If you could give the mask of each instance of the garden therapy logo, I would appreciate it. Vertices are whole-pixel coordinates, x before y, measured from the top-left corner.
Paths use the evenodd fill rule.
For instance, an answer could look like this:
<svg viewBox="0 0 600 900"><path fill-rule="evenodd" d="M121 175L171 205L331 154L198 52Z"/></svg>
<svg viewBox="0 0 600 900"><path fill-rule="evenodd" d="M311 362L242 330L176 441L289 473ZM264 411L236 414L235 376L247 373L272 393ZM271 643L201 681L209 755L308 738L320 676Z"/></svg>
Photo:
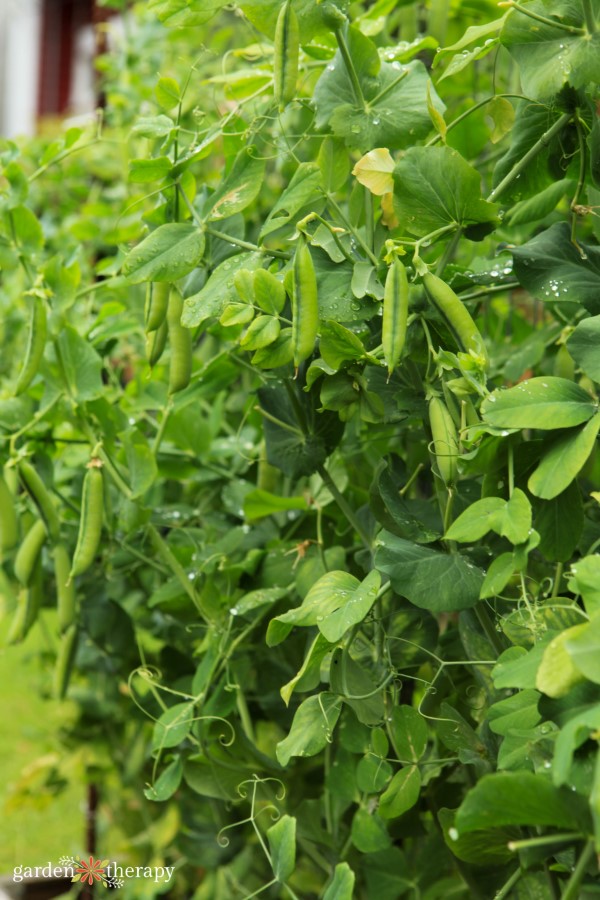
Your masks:
<svg viewBox="0 0 600 900"><path fill-rule="evenodd" d="M63 856L59 861L60 865L71 875L71 882L93 885L95 883L101 883L105 888L115 889L123 887L126 879L133 878L151 879L156 883L169 882L174 871L174 866L169 867L149 866L121 866L106 859L102 860L90 856L86 859L75 856Z"/></svg>

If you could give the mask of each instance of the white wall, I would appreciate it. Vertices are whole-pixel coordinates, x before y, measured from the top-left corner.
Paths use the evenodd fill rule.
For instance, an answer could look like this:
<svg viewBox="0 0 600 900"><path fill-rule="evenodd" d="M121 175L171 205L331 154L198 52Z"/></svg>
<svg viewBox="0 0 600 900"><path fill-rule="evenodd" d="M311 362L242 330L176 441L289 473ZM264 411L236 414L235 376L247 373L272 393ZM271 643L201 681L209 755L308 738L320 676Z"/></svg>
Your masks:
<svg viewBox="0 0 600 900"><path fill-rule="evenodd" d="M20 135L34 134L36 119L41 27L41 0L0 0L0 136L11 138Z"/></svg>

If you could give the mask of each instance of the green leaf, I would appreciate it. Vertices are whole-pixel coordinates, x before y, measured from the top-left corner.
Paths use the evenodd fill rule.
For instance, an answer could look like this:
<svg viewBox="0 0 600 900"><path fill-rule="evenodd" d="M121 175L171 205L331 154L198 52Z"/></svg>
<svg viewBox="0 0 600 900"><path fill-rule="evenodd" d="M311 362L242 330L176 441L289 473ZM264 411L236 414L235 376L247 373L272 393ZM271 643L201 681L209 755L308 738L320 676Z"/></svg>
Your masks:
<svg viewBox="0 0 600 900"><path fill-rule="evenodd" d="M324 620L317 623L320 631L329 643L335 643L341 639L348 629L361 622L374 604L381 582L380 574L373 569L348 597L345 591L340 593L343 598L343 604L335 612L330 612ZM328 573L332 574L343 575L346 573Z"/></svg>
<svg viewBox="0 0 600 900"><path fill-rule="evenodd" d="M189 27L201 25L208 21L222 8L227 4L228 0L149 0L148 6L157 16L160 20L170 27Z"/></svg>
<svg viewBox="0 0 600 900"><path fill-rule="evenodd" d="M551 100L567 83L576 88L583 88L592 83L600 83L600 31L591 35L584 30L581 34L571 34L560 27L533 19L517 10L513 10L509 14L500 36L502 44L506 46L518 65L523 91L528 97L540 100ZM551 15L571 26L581 27L584 23L582 0L558 0L552 3ZM549 19L548 0L534 0L525 7L533 13Z"/></svg>
<svg viewBox="0 0 600 900"><path fill-rule="evenodd" d="M135 284L147 281L173 281L191 272L201 260L205 244L204 233L193 224L169 223L160 226L149 235L128 254L123 263L122 271L131 283Z"/></svg>
<svg viewBox="0 0 600 900"><path fill-rule="evenodd" d="M246 208L257 196L263 186L265 170L265 160L257 155L257 148L249 146L243 149L237 156L230 171L210 199L210 209L209 220L216 220L228 217Z"/></svg>
<svg viewBox="0 0 600 900"><path fill-rule="evenodd" d="M356 786L359 791L364 793L375 794L383 790L383 789L392 776L393 771L391 765L384 759L382 759L371 753L359 760L356 770Z"/></svg>
<svg viewBox="0 0 600 900"><path fill-rule="evenodd" d="M536 676L545 648L545 642L536 644L529 652L522 647L512 647L502 653L492 672L494 684L497 689L510 688L535 689L536 683Z"/></svg>
<svg viewBox="0 0 600 900"><path fill-rule="evenodd" d="M271 853L273 873L277 881L283 883L293 874L296 864L296 818L284 814L276 823L267 830L267 836Z"/></svg>
<svg viewBox="0 0 600 900"><path fill-rule="evenodd" d="M156 457L143 434L137 429L132 429L123 434L123 439L130 476L130 484L132 491L132 498L140 497L151 487L157 475L157 468Z"/></svg>
<svg viewBox="0 0 600 900"><path fill-rule="evenodd" d="M514 852L509 849L508 844L510 840L516 840L521 836L518 828L492 828L459 835L455 826L456 812L442 807L438 813L438 818L442 827L446 844L453 854L459 859L477 866L497 866L511 861L514 857Z"/></svg>
<svg viewBox="0 0 600 900"><path fill-rule="evenodd" d="M267 641L270 646L274 645L273 639L281 630L272 626L277 623L293 626L306 626L321 625L326 618L346 603L346 598L353 595L360 586L359 580L349 573L341 571L333 571L325 574L316 582L305 597L301 606L293 609L277 617L270 623L267 635Z"/></svg>
<svg viewBox="0 0 600 900"><path fill-rule="evenodd" d="M496 525L501 517L498 515L506 509L507 502L497 497L487 497L476 501L464 510L452 524L445 535L445 539L463 542L478 541L491 530L496 530Z"/></svg>
<svg viewBox="0 0 600 900"><path fill-rule="evenodd" d="M100 357L89 343L70 325L63 325L57 340L57 344L60 352L61 366L73 397L79 402L89 401L101 396L104 391L104 387L101 376L103 365Z"/></svg>
<svg viewBox="0 0 600 900"><path fill-rule="evenodd" d="M165 711L154 724L152 747L155 750L177 746L186 738L190 731L194 718L194 702L184 702L176 704Z"/></svg>
<svg viewBox="0 0 600 900"><path fill-rule="evenodd" d="M440 77L439 82L460 72L473 62L482 58L487 55L495 49L499 42L497 38L488 38L482 46L477 46L469 50L465 50L455 55L450 61L449 65Z"/></svg>
<svg viewBox="0 0 600 900"><path fill-rule="evenodd" d="M543 693L552 698L559 698L564 696L579 683L584 680L584 676L575 665L566 645L567 640L580 634L587 626L583 624L573 626L552 639L545 649L536 677L536 688Z"/></svg>
<svg viewBox="0 0 600 900"><path fill-rule="evenodd" d="M271 493L261 489L254 489L245 495L243 503L244 514L247 519L255 519L274 514L278 512L292 510L304 510L308 509L308 504L305 496L283 497Z"/></svg>
<svg viewBox="0 0 600 900"><path fill-rule="evenodd" d="M306 654L303 664L295 676L280 689L280 695L288 707L293 691L311 690L319 684L321 664L324 658L331 650L331 645L324 639L322 635L318 634L311 644Z"/></svg>
<svg viewBox="0 0 600 900"><path fill-rule="evenodd" d="M154 784L144 789L144 793L147 799L157 802L165 801L171 797L176 791L180 785L183 773L183 766L180 756L173 760L162 772Z"/></svg>
<svg viewBox="0 0 600 900"><path fill-rule="evenodd" d="M580 303L593 315L600 313L600 247L578 242L581 252L571 241L570 226L565 222L559 222L535 236L522 246L510 249L514 259L514 273L523 287L546 303Z"/></svg>
<svg viewBox="0 0 600 900"><path fill-rule="evenodd" d="M423 755L427 746L428 736L428 729L426 721L418 711L411 706L401 705L393 708L390 729L393 741L393 745L400 761L408 761L417 762Z"/></svg>
<svg viewBox="0 0 600 900"><path fill-rule="evenodd" d="M321 173L317 163L307 162L299 165L291 179L276 201L260 231L260 239L263 240L272 233L285 226L291 226L300 212L310 204L315 212L320 210L322 204L321 200L322 194L320 186L321 178Z"/></svg>
<svg viewBox="0 0 600 900"><path fill-rule="evenodd" d="M251 269L259 265L261 260L261 255L255 252L243 252L221 262L214 270L201 290L185 299L182 317L182 323L185 327L194 328L209 318L221 316L228 303L233 301L237 302L238 296L233 283L233 278L237 270L245 268Z"/></svg>
<svg viewBox="0 0 600 900"><path fill-rule="evenodd" d="M596 405L588 393L572 381L552 376L543 376L530 379L506 390L500 389L495 391L484 400L481 407L481 413L485 422L498 428L528 428L546 430L571 427L587 421L596 413Z"/></svg>
<svg viewBox="0 0 600 900"><path fill-rule="evenodd" d="M598 613L591 621L579 628L578 632L568 629L569 636L566 640L564 646L576 668L589 680L600 685L600 619Z"/></svg>
<svg viewBox="0 0 600 900"><path fill-rule="evenodd" d="M378 809L380 816L384 819L392 819L402 815L416 804L419 798L421 786L421 777L417 765L403 768L395 774L389 786L381 796Z"/></svg>
<svg viewBox="0 0 600 900"><path fill-rule="evenodd" d="M377 725L382 721L385 711L382 694L382 690L378 690L373 675L350 655L346 654L342 647L337 647L332 654L329 673L331 690L342 697L347 704L352 708L359 722L368 725Z"/></svg>
<svg viewBox="0 0 600 900"><path fill-rule="evenodd" d="M163 77L159 79L155 88L155 96L160 106L164 109L168 110L172 109L180 103L181 99L181 89L177 81L170 77Z"/></svg>
<svg viewBox="0 0 600 900"><path fill-rule="evenodd" d="M130 133L149 138L156 138L165 137L171 133L176 127L175 122L168 116L162 115L151 117L138 117Z"/></svg>
<svg viewBox="0 0 600 900"><path fill-rule="evenodd" d="M320 331L321 335L319 346L320 353L327 365L336 370L342 367L345 362L359 360L367 355L362 341L352 332L334 320L328 320L322 323Z"/></svg>
<svg viewBox="0 0 600 900"><path fill-rule="evenodd" d="M570 792L558 789L540 775L526 772L512 773L485 775L467 795L456 814L456 827L459 833L475 831L487 828L510 825L541 826L579 830L578 807Z"/></svg>
<svg viewBox="0 0 600 900"><path fill-rule="evenodd" d="M438 613L463 609L473 606L477 603L484 573L458 553L446 554L408 542L384 530L381 534L375 557L375 565L383 573L389 576L394 590L418 607Z"/></svg>
<svg viewBox="0 0 600 900"><path fill-rule="evenodd" d="M504 737L511 729L531 729L541 721L541 715L538 709L538 703L540 699L540 695L538 691L530 689L521 691L512 696L491 705L488 710L487 717L491 731Z"/></svg>
<svg viewBox="0 0 600 900"><path fill-rule="evenodd" d="M335 136L344 140L348 147L365 152L376 147L401 148L427 135L432 127L427 108L427 86L429 79L425 68L419 60L403 65L399 62L382 62L374 43L352 25L346 32L346 38L367 107L357 101L353 85L339 50L319 79L314 92L317 129L329 127ZM446 107L432 89L432 103L441 115Z"/></svg>
<svg viewBox="0 0 600 900"><path fill-rule="evenodd" d="M600 610L600 555L590 555L578 560L571 567L571 576L568 582L570 591L576 594L581 594L586 612L591 616L596 615Z"/></svg>
<svg viewBox="0 0 600 900"><path fill-rule="evenodd" d="M355 875L346 862L336 864L333 881L329 885L323 896L323 900L353 900L353 891L355 880Z"/></svg>
<svg viewBox="0 0 600 900"><path fill-rule="evenodd" d="M277 759L282 766L287 766L291 758L295 756L314 756L324 748L330 739L340 714L342 703L342 699L330 693L324 692L310 697L301 703L296 712L288 736L277 744L276 751Z"/></svg>
<svg viewBox="0 0 600 900"><path fill-rule="evenodd" d="M400 537L419 543L430 543L440 538L440 533L431 527L431 516L425 516L425 507L414 502L405 500L400 493L403 485L388 465L380 473L377 485L381 499L384 507L376 506L376 498L372 499L373 514L387 529Z"/></svg>
<svg viewBox="0 0 600 900"><path fill-rule="evenodd" d="M578 474L585 464L595 444L600 426L600 415L596 414L583 428L578 429L574 432L570 431L559 438L542 458L541 462L528 480L528 488L535 495L543 499L550 500L563 492Z"/></svg>
<svg viewBox="0 0 600 900"><path fill-rule="evenodd" d="M407 231L416 236L421 237L437 229L453 224L458 228L481 223L495 223L497 218L497 207L481 198L481 175L456 151L446 146L416 147L412 146L402 157L394 169L394 207L398 217Z"/></svg>
<svg viewBox="0 0 600 900"><path fill-rule="evenodd" d="M489 567L480 590L480 599L486 599L497 596L501 593L517 568L514 552L504 552L494 559Z"/></svg>
<svg viewBox="0 0 600 900"><path fill-rule="evenodd" d="M351 830L352 842L357 849L363 853L371 853L388 848L391 844L391 839L382 818L376 813L371 814L365 809L359 808L353 818Z"/></svg>
<svg viewBox="0 0 600 900"><path fill-rule="evenodd" d="M265 269L259 268L254 272L253 285L254 297L257 304L263 311L269 314L274 315L281 313L284 307L286 298L285 290L281 281L276 278L272 273Z"/></svg>
<svg viewBox="0 0 600 900"><path fill-rule="evenodd" d="M531 504L522 490L515 488L508 502L501 518L499 534L507 538L513 545L522 544L528 539L531 530L532 520L532 513Z"/></svg>
<svg viewBox="0 0 600 900"><path fill-rule="evenodd" d="M448 55L464 49L476 41L498 34L504 23L507 13L501 18L475 26L469 26L459 40L452 44L439 49L434 58L433 67L435 69L444 58Z"/></svg>
<svg viewBox="0 0 600 900"><path fill-rule="evenodd" d="M42 249L44 245L44 236L41 224L30 208L23 206L17 206L10 210L7 214L10 223L7 229L8 232L19 247L28 252L33 253Z"/></svg>
<svg viewBox="0 0 600 900"><path fill-rule="evenodd" d="M168 157L160 157L151 159L131 159L129 165L129 180L133 183L148 183L166 178L171 170L173 163Z"/></svg>
<svg viewBox="0 0 600 900"><path fill-rule="evenodd" d="M538 501L535 505L535 527L540 536L539 550L549 561L566 562L570 559L580 539L584 525L584 512L581 494L577 482L572 482L569 487L560 494L549 501Z"/></svg>
<svg viewBox="0 0 600 900"><path fill-rule="evenodd" d="M567 341L567 349L577 364L583 371L587 375L595 381L600 381L600 356L598 349L600 342L600 314L585 319L577 325ZM600 278L598 288L600 290Z"/></svg>
<svg viewBox="0 0 600 900"><path fill-rule="evenodd" d="M597 731L600 727L600 704L596 703L592 706L589 706L580 713L570 718L562 727L556 740L552 771L553 780L555 785L559 786L568 781L575 751L588 739L591 733Z"/></svg>
<svg viewBox="0 0 600 900"><path fill-rule="evenodd" d="M280 333L280 323L278 318L268 315L258 315L249 326L240 341L240 346L245 350L257 350L262 349L271 345L276 341Z"/></svg>
<svg viewBox="0 0 600 900"><path fill-rule="evenodd" d="M512 226L535 222L544 218L552 212L565 194L572 187L573 183L571 179L562 179L551 184L546 188L533 196L518 202L506 213L505 220Z"/></svg>

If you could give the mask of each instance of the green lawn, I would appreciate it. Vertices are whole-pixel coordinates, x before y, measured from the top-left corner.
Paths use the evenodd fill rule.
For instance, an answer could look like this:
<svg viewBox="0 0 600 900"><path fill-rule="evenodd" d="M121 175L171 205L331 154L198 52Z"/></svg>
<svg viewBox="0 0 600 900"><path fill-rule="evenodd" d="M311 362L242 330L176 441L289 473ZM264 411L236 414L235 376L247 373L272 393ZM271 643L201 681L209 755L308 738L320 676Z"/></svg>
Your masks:
<svg viewBox="0 0 600 900"><path fill-rule="evenodd" d="M41 865L50 861L56 864L60 856L83 850L84 820L83 802L84 790L80 773L76 769L69 772L60 769L61 759L57 731L72 713L68 703L59 703L48 699L47 693L52 673L35 657L41 648L55 645L55 624L53 611L44 610L39 625L32 630L23 644L6 648L5 641L11 616L6 610L7 604L0 592L0 701L2 712L0 742L0 874L9 874L15 865ZM65 789L59 789L63 776L66 783Z"/></svg>

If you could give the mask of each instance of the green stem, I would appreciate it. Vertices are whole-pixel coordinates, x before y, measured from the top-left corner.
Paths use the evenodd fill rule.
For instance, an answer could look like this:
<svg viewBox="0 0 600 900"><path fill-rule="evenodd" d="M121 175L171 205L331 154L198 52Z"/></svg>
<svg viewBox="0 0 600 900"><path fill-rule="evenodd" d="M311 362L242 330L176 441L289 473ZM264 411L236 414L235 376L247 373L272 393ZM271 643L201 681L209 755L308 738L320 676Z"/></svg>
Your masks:
<svg viewBox="0 0 600 900"><path fill-rule="evenodd" d="M339 508L359 536L367 549L371 549L371 542L367 534L362 527L348 503L337 487L330 474L323 464L319 464L317 470L320 476L334 498Z"/></svg>
<svg viewBox="0 0 600 900"><path fill-rule="evenodd" d="M454 234L448 243L435 269L435 273L438 277L442 277L445 267L453 258L459 243L462 236L462 227L459 227Z"/></svg>
<svg viewBox="0 0 600 900"><path fill-rule="evenodd" d="M336 40L349 78L351 83L355 98L359 106L365 111L366 105L361 85L344 35L341 28L335 31Z"/></svg>
<svg viewBox="0 0 600 900"><path fill-rule="evenodd" d="M383 89L382 91L369 101L369 105L371 108L377 104L380 101L390 92L408 75L410 69L406 68L403 72Z"/></svg>
<svg viewBox="0 0 600 900"><path fill-rule="evenodd" d="M446 132L450 131L470 115L494 100L498 98L510 98L524 100L531 103L531 99L519 94L506 93L504 94L494 94L475 104L467 110L458 116L451 122L447 125ZM441 140L441 134L438 133L427 142L426 146L433 146Z"/></svg>
<svg viewBox="0 0 600 900"><path fill-rule="evenodd" d="M479 622L485 634L495 651L500 655L504 649L501 640L490 619L486 606L480 602L475 607L475 612Z"/></svg>
<svg viewBox="0 0 600 900"><path fill-rule="evenodd" d="M328 203L334 210L346 228L353 236L363 251L373 264L374 266L378 266L378 260L361 236L355 230L349 222L339 206L331 194L327 193L326 195Z"/></svg>
<svg viewBox="0 0 600 900"><path fill-rule="evenodd" d="M557 833L548 835L544 835L533 838L508 842L508 849L515 852L525 848L538 847L581 840L581 834L577 833L570 833Z"/></svg>
<svg viewBox="0 0 600 900"><path fill-rule="evenodd" d="M585 29L575 26L571 26L554 19L551 19L533 12L528 8L523 7L514 0L509 0L497 4L501 7L509 7L533 19L549 26L563 30L569 34L580 35L585 33Z"/></svg>
<svg viewBox="0 0 600 900"><path fill-rule="evenodd" d="M164 434L173 406L173 402L172 397L170 397L164 410L162 419L156 435L153 446L153 453L156 458L158 454Z"/></svg>
<svg viewBox="0 0 600 900"><path fill-rule="evenodd" d="M304 441L305 435L301 430L277 418L266 411L262 407L258 406L253 407L266 419L281 428L291 433L300 438Z"/></svg>
<svg viewBox="0 0 600 900"><path fill-rule="evenodd" d="M520 283L515 281L503 284L490 286L478 291L459 295L462 302L466 301L479 299L485 297L490 294L500 292L512 290L520 287Z"/></svg>
<svg viewBox="0 0 600 900"><path fill-rule="evenodd" d="M545 149L552 139L562 131L572 120L572 113L563 113L550 129L543 134L530 149L513 167L510 171L490 193L487 199L490 202L496 201L501 194L519 177L533 159L544 149Z"/></svg>
<svg viewBox="0 0 600 900"><path fill-rule="evenodd" d="M592 0L582 0L582 5L586 27L586 28L590 35L595 33L597 26L592 4Z"/></svg>
<svg viewBox="0 0 600 900"><path fill-rule="evenodd" d="M244 249L275 257L286 260L290 260L291 256L289 252L272 249L268 249L244 240L239 239L213 228L205 224L204 229L206 233L216 238Z"/></svg>
<svg viewBox="0 0 600 900"><path fill-rule="evenodd" d="M594 845L592 841L588 841L581 854L570 879L566 887L561 896L561 900L576 900L580 895L579 888L584 877L587 866L594 852Z"/></svg>
<svg viewBox="0 0 600 900"><path fill-rule="evenodd" d="M523 875L523 870L519 867L503 886L500 890L495 893L494 900L504 900L504 898L508 897L513 887Z"/></svg>
<svg viewBox="0 0 600 900"><path fill-rule="evenodd" d="M554 581L551 596L552 600L557 597L559 593L560 583L563 571L563 562L558 562L556 567Z"/></svg>

